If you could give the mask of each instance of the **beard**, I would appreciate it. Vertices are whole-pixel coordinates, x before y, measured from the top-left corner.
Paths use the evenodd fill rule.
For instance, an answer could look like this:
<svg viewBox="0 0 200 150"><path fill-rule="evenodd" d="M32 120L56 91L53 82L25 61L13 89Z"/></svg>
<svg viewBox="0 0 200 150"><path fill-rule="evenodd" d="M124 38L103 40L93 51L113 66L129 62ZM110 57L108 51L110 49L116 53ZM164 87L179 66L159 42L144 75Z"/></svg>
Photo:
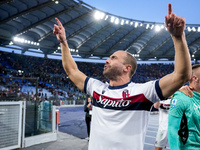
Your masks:
<svg viewBox="0 0 200 150"><path fill-rule="evenodd" d="M103 71L103 75L110 80L116 81L119 75L120 77L122 74L122 72L120 68L116 66L111 66L113 67L108 67L107 69Z"/></svg>

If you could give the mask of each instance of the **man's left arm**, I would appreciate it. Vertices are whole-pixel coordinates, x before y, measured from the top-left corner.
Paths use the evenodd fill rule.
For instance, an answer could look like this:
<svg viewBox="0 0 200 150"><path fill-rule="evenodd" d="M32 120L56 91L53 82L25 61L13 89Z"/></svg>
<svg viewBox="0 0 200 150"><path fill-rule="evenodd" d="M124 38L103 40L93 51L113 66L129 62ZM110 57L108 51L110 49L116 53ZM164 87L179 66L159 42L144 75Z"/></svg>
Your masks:
<svg viewBox="0 0 200 150"><path fill-rule="evenodd" d="M169 145L171 150L179 150L178 145L179 147L179 136L178 132L180 128L181 120L185 111L185 110L187 107L186 101L186 96L180 92L176 92L171 100L170 109L169 108L168 123L168 137Z"/></svg>
<svg viewBox="0 0 200 150"><path fill-rule="evenodd" d="M168 117L168 131L167 135L169 144L171 150L179 150L178 141L178 136L179 138L178 134L178 131L180 126L181 118L179 117L175 117L169 114Z"/></svg>
<svg viewBox="0 0 200 150"><path fill-rule="evenodd" d="M172 8L171 4L169 4L168 11L168 15L165 16L165 25L168 31L171 35L172 39L174 43L175 51L175 59L174 72L165 76L159 80L159 85L162 92L163 97L167 98L175 92L182 86L191 78L192 72L191 64L191 60L189 52L184 31L185 27L185 19L176 15L177 14L172 13Z"/></svg>

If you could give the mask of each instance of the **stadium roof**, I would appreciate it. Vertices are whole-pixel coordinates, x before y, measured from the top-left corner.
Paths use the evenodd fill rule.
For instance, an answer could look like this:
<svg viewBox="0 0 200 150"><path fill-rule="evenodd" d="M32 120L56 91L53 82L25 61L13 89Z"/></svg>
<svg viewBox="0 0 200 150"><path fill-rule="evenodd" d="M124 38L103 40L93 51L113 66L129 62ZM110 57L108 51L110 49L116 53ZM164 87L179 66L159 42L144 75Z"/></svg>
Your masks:
<svg viewBox="0 0 200 150"><path fill-rule="evenodd" d="M127 18L124 16L119 16L102 11L79 0L0 0L0 41L1 47L7 47L12 44L15 45L14 49L21 49L23 54L24 53L33 49L39 49L38 54L42 54L46 55L60 52L59 43L53 33L53 27L56 22L54 17L57 17L64 25L69 46L72 54L83 58L98 57L102 58L110 56L114 52L118 50L125 50L133 54L137 58L143 60L167 58L169 60L174 60L174 46L169 33L164 29L164 24L156 22L151 22L136 20L132 18ZM185 31L191 56L200 61L200 26L197 24L187 24Z"/></svg>

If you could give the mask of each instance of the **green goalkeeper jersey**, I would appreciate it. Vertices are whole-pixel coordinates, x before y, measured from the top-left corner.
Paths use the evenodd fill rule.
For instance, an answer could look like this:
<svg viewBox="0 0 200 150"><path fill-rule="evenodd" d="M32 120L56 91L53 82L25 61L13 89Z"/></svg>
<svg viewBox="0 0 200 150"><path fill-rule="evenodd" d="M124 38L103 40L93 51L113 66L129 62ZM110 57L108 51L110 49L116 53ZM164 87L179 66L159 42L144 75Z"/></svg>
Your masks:
<svg viewBox="0 0 200 150"><path fill-rule="evenodd" d="M180 125L180 129L181 127L181 126L186 129L187 135L188 135L186 139L181 139L181 135L180 135L183 131L181 130L179 134L179 142L178 144L180 149L183 150L200 150L200 93L194 92L192 93L194 94L193 97L189 97L184 94L183 93L178 91L173 96L170 106L169 114L175 117L180 118L183 120L183 115L185 118L186 127L185 125ZM173 124L173 120L169 120L169 122ZM182 124L184 122L182 121L181 121Z"/></svg>

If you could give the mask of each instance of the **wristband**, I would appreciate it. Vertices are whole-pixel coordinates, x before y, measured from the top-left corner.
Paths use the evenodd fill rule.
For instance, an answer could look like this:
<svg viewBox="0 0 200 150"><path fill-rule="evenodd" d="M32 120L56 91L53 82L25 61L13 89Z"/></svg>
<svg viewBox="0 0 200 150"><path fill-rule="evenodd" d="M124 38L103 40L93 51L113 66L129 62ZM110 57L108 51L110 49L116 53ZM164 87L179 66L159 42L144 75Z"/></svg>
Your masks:
<svg viewBox="0 0 200 150"><path fill-rule="evenodd" d="M68 41L66 39L62 41L59 42L62 43L65 41Z"/></svg>

